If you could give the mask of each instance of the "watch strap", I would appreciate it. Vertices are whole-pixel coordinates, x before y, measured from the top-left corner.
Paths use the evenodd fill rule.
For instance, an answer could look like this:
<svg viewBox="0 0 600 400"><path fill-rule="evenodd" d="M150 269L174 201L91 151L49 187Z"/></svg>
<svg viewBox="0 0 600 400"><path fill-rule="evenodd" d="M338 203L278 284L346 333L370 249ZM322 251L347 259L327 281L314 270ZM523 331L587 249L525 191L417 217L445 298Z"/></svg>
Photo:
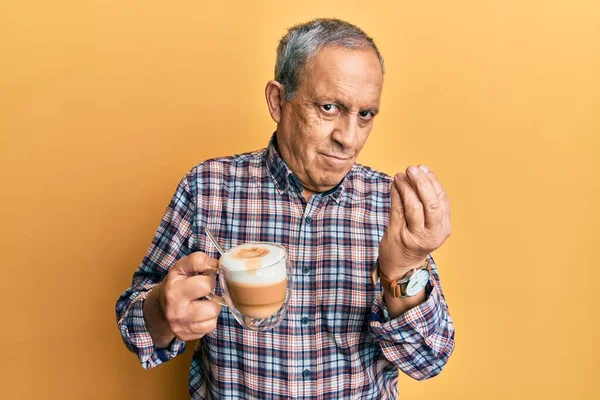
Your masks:
<svg viewBox="0 0 600 400"><path fill-rule="evenodd" d="M406 292L407 284L410 278L416 271L424 269L430 270L429 256L422 265L412 269L407 272L404 277L397 281L390 279L381 272L379 268L379 260L377 261L372 274L372 279L374 286L379 278L384 291L386 292L394 298L398 298L407 297Z"/></svg>

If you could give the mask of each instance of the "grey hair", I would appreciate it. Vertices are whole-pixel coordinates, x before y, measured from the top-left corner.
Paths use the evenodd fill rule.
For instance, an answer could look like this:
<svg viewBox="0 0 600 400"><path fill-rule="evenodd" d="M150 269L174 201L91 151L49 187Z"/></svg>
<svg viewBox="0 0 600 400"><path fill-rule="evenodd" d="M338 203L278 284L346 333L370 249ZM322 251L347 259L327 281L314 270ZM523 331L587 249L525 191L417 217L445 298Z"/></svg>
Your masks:
<svg viewBox="0 0 600 400"><path fill-rule="evenodd" d="M374 41L362 30L356 26L338 19L317 19L294 26L288 30L287 34L280 40L277 50L277 56L275 68L275 79L284 86L287 100L291 100L296 92L301 76L306 65L317 55L319 51L328 46L334 46L351 49L372 49L376 54L381 64L382 74L384 70L384 61Z"/></svg>

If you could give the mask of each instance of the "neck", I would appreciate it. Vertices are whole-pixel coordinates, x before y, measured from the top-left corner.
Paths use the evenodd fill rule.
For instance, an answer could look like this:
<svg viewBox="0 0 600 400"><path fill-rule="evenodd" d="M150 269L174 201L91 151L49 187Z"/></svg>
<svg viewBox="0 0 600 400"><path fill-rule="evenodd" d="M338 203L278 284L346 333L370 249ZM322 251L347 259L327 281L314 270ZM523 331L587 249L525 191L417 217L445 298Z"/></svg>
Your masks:
<svg viewBox="0 0 600 400"><path fill-rule="evenodd" d="M303 188L303 190L302 194L306 201L309 202L311 197L315 194L317 193L312 191L311 191L305 188Z"/></svg>

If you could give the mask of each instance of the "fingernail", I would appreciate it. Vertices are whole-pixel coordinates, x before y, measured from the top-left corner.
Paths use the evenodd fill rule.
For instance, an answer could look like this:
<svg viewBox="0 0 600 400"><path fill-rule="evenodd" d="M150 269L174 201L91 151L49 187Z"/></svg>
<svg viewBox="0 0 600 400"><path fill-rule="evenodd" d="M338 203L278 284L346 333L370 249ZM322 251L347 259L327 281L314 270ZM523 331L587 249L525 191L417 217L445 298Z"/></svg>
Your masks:
<svg viewBox="0 0 600 400"><path fill-rule="evenodd" d="M408 171L411 175L416 176L418 173L418 168L414 166L412 166L408 168Z"/></svg>
<svg viewBox="0 0 600 400"><path fill-rule="evenodd" d="M424 173L428 173L429 172L429 168L428 167L424 165L420 165L420 167L419 167Z"/></svg>

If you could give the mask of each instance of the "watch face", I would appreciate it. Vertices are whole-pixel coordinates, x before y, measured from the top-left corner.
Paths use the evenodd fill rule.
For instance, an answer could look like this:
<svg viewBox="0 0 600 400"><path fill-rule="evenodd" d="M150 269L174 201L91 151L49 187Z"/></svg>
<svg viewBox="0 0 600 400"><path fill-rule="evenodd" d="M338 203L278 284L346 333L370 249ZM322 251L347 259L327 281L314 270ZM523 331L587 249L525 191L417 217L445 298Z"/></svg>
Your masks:
<svg viewBox="0 0 600 400"><path fill-rule="evenodd" d="M407 285L406 292L406 296L414 296L420 292L427 284L429 280L429 272L426 268L421 270L417 271L411 276Z"/></svg>

